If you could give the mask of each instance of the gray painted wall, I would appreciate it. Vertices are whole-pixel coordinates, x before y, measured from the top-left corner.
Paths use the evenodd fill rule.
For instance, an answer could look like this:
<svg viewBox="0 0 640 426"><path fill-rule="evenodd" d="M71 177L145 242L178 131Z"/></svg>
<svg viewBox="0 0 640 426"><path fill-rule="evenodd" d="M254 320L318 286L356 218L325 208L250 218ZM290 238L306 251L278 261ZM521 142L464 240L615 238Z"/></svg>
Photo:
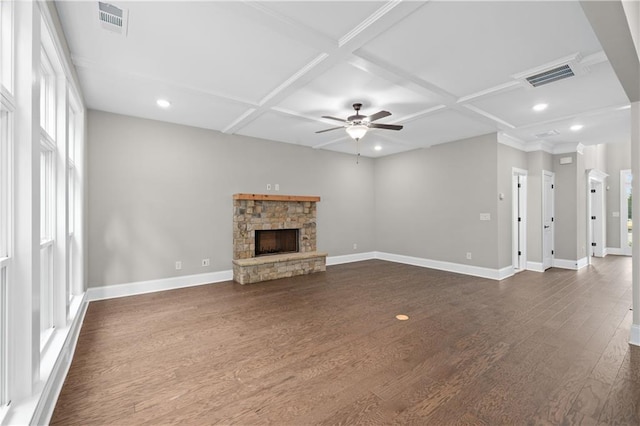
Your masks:
<svg viewBox="0 0 640 426"><path fill-rule="evenodd" d="M513 199L512 188L513 184L512 180L513 170L514 167L526 170L528 166L526 153L502 144L498 144L498 185L496 197L498 201L498 223L499 241L498 245L499 249L499 268L510 266L513 262L512 253L512 238L513 222L512 217ZM497 194L504 194L504 199L500 200Z"/></svg>
<svg viewBox="0 0 640 426"><path fill-rule="evenodd" d="M578 237L577 215L578 211L577 205L578 199L578 166L577 157L582 157L580 154L573 153L569 154L564 154L554 155L553 158L555 177L555 232L554 237L555 259L578 260L578 255L577 245ZM571 157L572 161L570 164L560 165L558 160L565 157Z"/></svg>
<svg viewBox="0 0 640 426"><path fill-rule="evenodd" d="M497 134L490 134L377 159L375 165L376 209L376 245L378 251L442 261L492 268L501 266L498 258L497 149ZM490 213L491 221L479 221L479 213ZM472 260L466 260L466 252L472 252Z"/></svg>
<svg viewBox="0 0 640 426"><path fill-rule="evenodd" d="M586 187L585 168L605 168L613 176L607 196L608 214L618 210L619 170L630 165L625 144L588 148L584 155L566 154L553 156L542 151L526 153L498 143L496 133L372 160L363 157L358 165L353 156L292 145L96 111L88 111L89 224L89 286L100 286L232 269L232 194L240 192L265 193L267 183L280 185L279 194L320 195L322 199L318 206L318 249L334 256L374 250L428 259L498 269L511 266L512 222L512 167L528 170L528 261L541 262L541 192L542 170L556 172L556 224L555 247L557 259L576 260L584 256L586 239ZM618 224L609 219L609 246L619 238ZM571 165L559 165L559 157L572 156ZM479 221L479 213L490 213L491 221ZM200 267L203 258L211 259L210 267ZM174 266L179 259L184 268L177 272ZM472 252L472 260L466 258L466 252Z"/></svg>
<svg viewBox="0 0 640 426"><path fill-rule="evenodd" d="M278 194L316 195L323 197L318 206L318 250L327 251L332 256L354 253L353 244L358 243L358 252L374 251L374 160L362 158L357 165L353 156L195 128L96 111L88 111L89 228L89 286L100 286L231 269L232 251L232 193L266 193L266 183L281 185ZM211 258L210 267L200 267L202 258ZM176 260L182 260L183 270L175 271Z"/></svg>
<svg viewBox="0 0 640 426"><path fill-rule="evenodd" d="M613 212L620 212L620 170L631 169L631 162L630 151L631 153L630 141L608 144L607 147L606 166L605 171L609 176L606 181L606 184L609 188L606 193L607 231L607 247L620 248L620 217L613 217Z"/></svg>

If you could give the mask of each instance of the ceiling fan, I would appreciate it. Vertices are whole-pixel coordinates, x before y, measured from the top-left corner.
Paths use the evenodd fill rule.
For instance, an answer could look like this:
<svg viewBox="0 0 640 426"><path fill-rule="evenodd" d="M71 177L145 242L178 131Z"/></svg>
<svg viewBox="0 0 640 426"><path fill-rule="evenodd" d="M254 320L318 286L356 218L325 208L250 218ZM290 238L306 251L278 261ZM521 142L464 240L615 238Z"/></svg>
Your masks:
<svg viewBox="0 0 640 426"><path fill-rule="evenodd" d="M392 130L398 131L402 129L403 125L383 124L373 123L377 120L391 115L391 113L387 111L380 111L374 114L367 116L361 115L360 112L362 105L361 103L354 103L353 107L357 114L349 116L345 119L329 116L321 116L324 118L342 122L345 123L341 126L318 131L315 133L321 133L343 128L345 128L346 132L355 140L358 141L366 134L368 130L374 128Z"/></svg>

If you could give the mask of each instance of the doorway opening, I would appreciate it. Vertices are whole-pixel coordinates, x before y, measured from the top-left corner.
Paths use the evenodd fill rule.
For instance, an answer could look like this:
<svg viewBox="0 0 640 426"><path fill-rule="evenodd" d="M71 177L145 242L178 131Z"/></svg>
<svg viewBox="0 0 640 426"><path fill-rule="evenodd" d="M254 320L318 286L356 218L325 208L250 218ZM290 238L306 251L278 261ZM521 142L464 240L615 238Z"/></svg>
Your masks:
<svg viewBox="0 0 640 426"><path fill-rule="evenodd" d="M526 212L527 200L527 170L513 168L512 173L512 263L515 273L520 272L526 269L527 262L526 249L526 234L527 226L526 222L527 218Z"/></svg>
<svg viewBox="0 0 640 426"><path fill-rule="evenodd" d="M554 208L555 173L549 171L543 170L542 183L542 264L543 270L549 269L553 266L554 256Z"/></svg>
<svg viewBox="0 0 640 426"><path fill-rule="evenodd" d="M620 170L620 244L622 255L632 256L632 230L633 226L632 217L632 174L630 169Z"/></svg>
<svg viewBox="0 0 640 426"><path fill-rule="evenodd" d="M587 181L588 185L587 202L587 253L588 263L591 264L591 257L605 257L606 233L606 223L604 189L604 184L607 174L601 171L595 169L587 170Z"/></svg>

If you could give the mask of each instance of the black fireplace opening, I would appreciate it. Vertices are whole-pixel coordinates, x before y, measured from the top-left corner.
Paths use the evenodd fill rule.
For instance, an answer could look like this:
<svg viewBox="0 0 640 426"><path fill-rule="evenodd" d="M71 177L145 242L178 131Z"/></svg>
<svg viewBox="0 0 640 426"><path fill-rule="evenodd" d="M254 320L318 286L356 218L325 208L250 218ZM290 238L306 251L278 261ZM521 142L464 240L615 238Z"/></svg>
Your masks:
<svg viewBox="0 0 640 426"><path fill-rule="evenodd" d="M299 231L298 229L280 229L276 230L255 230L255 256L289 253L299 251L298 239Z"/></svg>

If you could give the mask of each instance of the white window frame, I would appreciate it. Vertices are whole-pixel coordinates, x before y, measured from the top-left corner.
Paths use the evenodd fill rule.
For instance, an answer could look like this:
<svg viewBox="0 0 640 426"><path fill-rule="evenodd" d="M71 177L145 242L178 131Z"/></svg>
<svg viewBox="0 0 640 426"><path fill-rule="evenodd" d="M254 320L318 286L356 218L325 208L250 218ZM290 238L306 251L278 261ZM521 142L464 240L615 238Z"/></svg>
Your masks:
<svg viewBox="0 0 640 426"><path fill-rule="evenodd" d="M7 412L10 399L8 374L9 370L9 316L8 311L13 259L13 194L14 190L13 163L14 124L15 100L13 96L14 92L14 19L13 10L14 6L12 1L0 1L0 422Z"/></svg>
<svg viewBox="0 0 640 426"><path fill-rule="evenodd" d="M9 288L11 280L12 255L13 247L13 219L12 215L13 201L13 109L12 98L2 97L0 104L0 413L5 411L10 397L8 389L8 373L9 369L8 360L9 356L8 349L8 304Z"/></svg>
<svg viewBox="0 0 640 426"><path fill-rule="evenodd" d="M42 128L41 151L41 231L40 254L40 327L41 334L40 345L41 352L45 349L54 331L54 294L55 288L54 253L55 231L55 157L56 147L46 131Z"/></svg>

